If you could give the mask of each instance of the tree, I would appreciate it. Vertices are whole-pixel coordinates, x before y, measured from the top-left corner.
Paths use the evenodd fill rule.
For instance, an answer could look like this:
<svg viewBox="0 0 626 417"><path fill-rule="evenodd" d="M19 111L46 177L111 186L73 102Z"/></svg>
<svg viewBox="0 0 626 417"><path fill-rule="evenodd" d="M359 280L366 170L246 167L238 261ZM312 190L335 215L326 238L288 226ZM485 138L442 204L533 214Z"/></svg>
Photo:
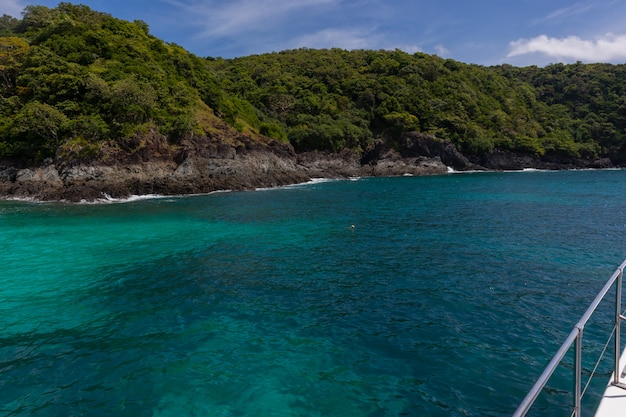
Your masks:
<svg viewBox="0 0 626 417"><path fill-rule="evenodd" d="M45 6L37 5L29 5L25 7L22 20L17 26L16 30L21 33L29 31L32 31L44 28L53 23L54 19L59 15L59 11L55 9L51 9Z"/></svg>
<svg viewBox="0 0 626 417"><path fill-rule="evenodd" d="M115 82L110 91L110 97L111 111L116 122L121 123L130 123L135 124L142 123L148 120L153 113L156 105L156 99L154 90L151 86L138 81L132 76Z"/></svg>
<svg viewBox="0 0 626 417"><path fill-rule="evenodd" d="M382 116L389 126L389 130L391 134L395 137L399 137L402 133L412 131L418 131L420 126L418 118L413 115L406 112L392 112Z"/></svg>
<svg viewBox="0 0 626 417"><path fill-rule="evenodd" d="M0 36L9 35L13 34L19 23L19 20L13 17L6 14L3 14L0 18Z"/></svg>
<svg viewBox="0 0 626 417"><path fill-rule="evenodd" d="M45 157L54 155L61 141L62 136L69 126L69 121L67 117L54 107L47 104L36 101L32 101L25 105L14 118L11 134L21 145L22 149L28 153L37 150Z"/></svg>
<svg viewBox="0 0 626 417"><path fill-rule="evenodd" d="M29 44L23 39L15 37L0 37L0 97L7 97L15 94L16 82L22 62L23 56L29 51Z"/></svg>

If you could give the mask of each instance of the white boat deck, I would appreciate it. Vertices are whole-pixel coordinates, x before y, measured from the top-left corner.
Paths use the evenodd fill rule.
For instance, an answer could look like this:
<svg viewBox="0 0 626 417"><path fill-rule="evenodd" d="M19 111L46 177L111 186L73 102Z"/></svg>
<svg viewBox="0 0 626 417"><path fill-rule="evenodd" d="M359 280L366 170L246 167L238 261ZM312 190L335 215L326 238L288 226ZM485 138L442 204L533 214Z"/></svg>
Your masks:
<svg viewBox="0 0 626 417"><path fill-rule="evenodd" d="M621 371L619 381L621 385L622 383L624 388L612 384L615 375L611 375L611 379L606 389L599 406L594 417L622 417L626 416L626 348L621 356L619 368Z"/></svg>

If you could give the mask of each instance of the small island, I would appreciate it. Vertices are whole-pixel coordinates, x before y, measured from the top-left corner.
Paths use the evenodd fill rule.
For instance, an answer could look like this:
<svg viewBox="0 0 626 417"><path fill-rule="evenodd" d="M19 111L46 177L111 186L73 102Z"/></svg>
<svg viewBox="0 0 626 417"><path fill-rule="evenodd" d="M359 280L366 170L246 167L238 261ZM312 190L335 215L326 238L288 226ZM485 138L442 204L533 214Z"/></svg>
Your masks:
<svg viewBox="0 0 626 417"><path fill-rule="evenodd" d="M77 201L145 194L174 195L278 186L308 181L312 178L338 178L358 176L429 175L468 170L568 169L621 167L626 164L626 65L581 64L518 68L507 65L483 67L419 53L381 50L299 49L233 59L199 57L151 35L146 22L121 20L81 5L61 3L55 8L28 6L20 19L5 15L0 18L0 198Z"/></svg>

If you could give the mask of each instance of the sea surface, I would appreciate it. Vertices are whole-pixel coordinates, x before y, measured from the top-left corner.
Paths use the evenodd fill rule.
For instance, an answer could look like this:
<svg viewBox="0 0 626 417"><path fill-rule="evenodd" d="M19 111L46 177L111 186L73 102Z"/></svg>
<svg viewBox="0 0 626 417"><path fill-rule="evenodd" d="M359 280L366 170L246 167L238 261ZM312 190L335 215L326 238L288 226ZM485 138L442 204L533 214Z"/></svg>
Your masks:
<svg viewBox="0 0 626 417"><path fill-rule="evenodd" d="M432 177L371 178L320 182L276 189L100 204L35 203L0 200L0 416L130 416L134 417L227 416L510 416L595 296L626 256L626 170L452 174ZM530 415L570 416L572 358L568 354ZM611 331L612 304L608 299L585 330L584 368L587 379ZM609 349L584 397L585 415L592 415L611 371Z"/></svg>

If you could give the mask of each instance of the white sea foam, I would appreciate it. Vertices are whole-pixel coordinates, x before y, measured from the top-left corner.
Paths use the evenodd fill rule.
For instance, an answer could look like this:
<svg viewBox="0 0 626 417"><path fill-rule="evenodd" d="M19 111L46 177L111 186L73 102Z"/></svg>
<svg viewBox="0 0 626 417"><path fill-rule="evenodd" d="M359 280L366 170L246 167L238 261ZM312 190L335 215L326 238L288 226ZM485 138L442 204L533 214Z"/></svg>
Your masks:
<svg viewBox="0 0 626 417"><path fill-rule="evenodd" d="M480 170L465 170L461 171L457 170L450 166L447 166L447 173L450 174L468 174L479 173L490 172L494 172L496 171Z"/></svg>
<svg viewBox="0 0 626 417"><path fill-rule="evenodd" d="M92 205L90 204L117 204L128 203L137 201L157 199L163 199L172 198L178 196L169 196L156 194L136 195L132 195L127 197L121 198L115 198L103 192L103 197L92 201L90 201L83 199L78 204ZM68 202L65 200L61 200L61 202Z"/></svg>
<svg viewBox="0 0 626 417"><path fill-rule="evenodd" d="M45 203L45 201L42 201L32 197L24 197L9 196L1 198L6 201L12 201L21 202L34 203L36 204Z"/></svg>
<svg viewBox="0 0 626 417"><path fill-rule="evenodd" d="M312 185L322 183L341 180L342 179L320 178L313 178L310 180L305 182L273 187L260 187L255 189L255 191L266 191L280 189L294 188L299 187ZM349 180L353 180L353 178L349 178Z"/></svg>
<svg viewBox="0 0 626 417"><path fill-rule="evenodd" d="M191 197L204 196L213 194L233 192L227 188L226 190L218 190L205 193L200 193L176 195L147 194L145 195L133 195L122 198L114 198L104 192L104 198L97 199L94 201L81 200L78 204L120 204L146 200L153 200L157 199L172 203L176 199Z"/></svg>
<svg viewBox="0 0 626 417"><path fill-rule="evenodd" d="M448 167L448 174L471 174L480 173L491 172L495 172L497 171L479 170L472 170L458 171L451 167Z"/></svg>

